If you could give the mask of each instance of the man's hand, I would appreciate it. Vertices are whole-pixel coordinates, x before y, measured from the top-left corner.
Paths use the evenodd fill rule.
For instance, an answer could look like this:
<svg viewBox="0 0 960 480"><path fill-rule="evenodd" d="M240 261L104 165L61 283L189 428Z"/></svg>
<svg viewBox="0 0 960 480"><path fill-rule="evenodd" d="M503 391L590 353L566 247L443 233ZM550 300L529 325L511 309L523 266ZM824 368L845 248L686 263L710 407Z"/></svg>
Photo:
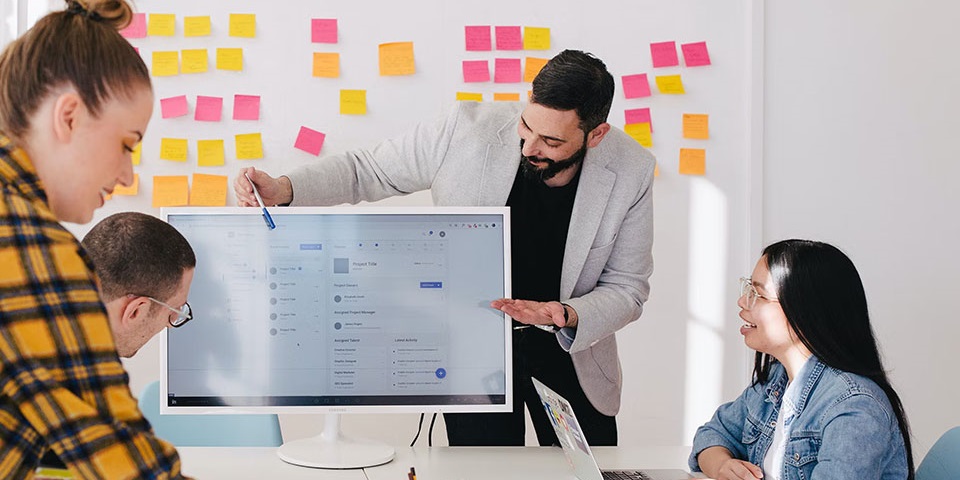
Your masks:
<svg viewBox="0 0 960 480"><path fill-rule="evenodd" d="M503 298L491 302L491 307L501 311L521 323L532 325L555 325L562 328L576 326L576 312L568 306L567 311L569 317L569 321L564 320L564 306L558 301L542 302Z"/></svg>
<svg viewBox="0 0 960 480"><path fill-rule="evenodd" d="M248 175L256 186L265 206L272 206L291 203L293 196L292 185L287 177L274 178L262 171L257 170L253 167L248 167L240 170L239 174L234 181L234 189L238 206L258 206L253 190L245 175Z"/></svg>

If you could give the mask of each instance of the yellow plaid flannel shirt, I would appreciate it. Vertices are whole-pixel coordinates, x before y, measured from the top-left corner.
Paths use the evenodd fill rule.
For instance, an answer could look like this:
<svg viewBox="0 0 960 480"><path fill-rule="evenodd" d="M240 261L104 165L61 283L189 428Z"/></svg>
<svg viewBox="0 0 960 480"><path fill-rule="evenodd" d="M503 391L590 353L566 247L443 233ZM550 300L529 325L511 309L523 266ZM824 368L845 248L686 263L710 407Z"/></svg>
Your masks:
<svg viewBox="0 0 960 480"><path fill-rule="evenodd" d="M173 446L154 436L148 423L142 416L128 386L128 378L117 355L106 313L97 291L92 265L76 239L60 225L47 204L47 198L33 165L23 150L14 146L9 139L0 134L0 293L0 479L30 478L46 448L52 448L77 478L180 478L180 460Z"/></svg>

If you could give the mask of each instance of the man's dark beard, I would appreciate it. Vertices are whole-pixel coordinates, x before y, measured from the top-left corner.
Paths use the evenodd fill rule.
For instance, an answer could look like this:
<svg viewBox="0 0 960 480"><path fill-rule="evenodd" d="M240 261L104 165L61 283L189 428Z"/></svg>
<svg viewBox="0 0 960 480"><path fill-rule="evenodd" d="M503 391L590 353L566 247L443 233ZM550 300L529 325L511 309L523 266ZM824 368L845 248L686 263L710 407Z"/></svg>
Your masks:
<svg viewBox="0 0 960 480"><path fill-rule="evenodd" d="M545 182L563 171L576 166L582 163L587 152L586 138L585 137L582 147L576 152L566 159L556 161L551 159L540 157L528 157L521 154L521 164L524 175L526 179L536 181ZM531 163L531 160L541 162L547 162L547 167L539 168ZM525 141L521 139L520 143L521 153Z"/></svg>

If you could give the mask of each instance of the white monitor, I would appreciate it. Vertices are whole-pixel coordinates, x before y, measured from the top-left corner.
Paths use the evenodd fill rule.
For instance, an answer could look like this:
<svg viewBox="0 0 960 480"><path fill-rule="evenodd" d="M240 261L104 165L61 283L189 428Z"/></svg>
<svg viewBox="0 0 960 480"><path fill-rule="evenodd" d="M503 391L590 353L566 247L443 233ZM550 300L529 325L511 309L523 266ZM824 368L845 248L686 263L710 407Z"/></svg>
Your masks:
<svg viewBox="0 0 960 480"><path fill-rule="evenodd" d="M161 215L187 239L196 253L197 265L189 297L194 319L179 329L167 329L161 337L161 414L424 412L507 412L512 410L511 322L505 315L489 306L491 300L510 296L510 210L504 207L429 207L407 208L349 207L290 207L269 209L277 228L269 230L258 208L165 208ZM314 439L314 445L283 445L279 453L286 461L309 466L342 468L361 467L318 457L317 446L343 443L329 423L323 439ZM386 460L374 454L359 463L384 463L393 457L392 447Z"/></svg>

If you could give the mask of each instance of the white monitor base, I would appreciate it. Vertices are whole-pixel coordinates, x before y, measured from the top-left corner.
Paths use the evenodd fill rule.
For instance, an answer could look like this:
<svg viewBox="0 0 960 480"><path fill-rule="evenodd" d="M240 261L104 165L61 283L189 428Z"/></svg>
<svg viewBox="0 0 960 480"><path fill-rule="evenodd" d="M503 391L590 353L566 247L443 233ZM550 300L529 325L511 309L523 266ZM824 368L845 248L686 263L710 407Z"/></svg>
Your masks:
<svg viewBox="0 0 960 480"><path fill-rule="evenodd" d="M395 449L387 444L368 440L352 439L343 436L340 430L340 414L327 414L323 433L315 437L287 442L280 446L277 453L283 461L296 465L314 468L339 469L354 469L381 465L389 462L395 457Z"/></svg>

